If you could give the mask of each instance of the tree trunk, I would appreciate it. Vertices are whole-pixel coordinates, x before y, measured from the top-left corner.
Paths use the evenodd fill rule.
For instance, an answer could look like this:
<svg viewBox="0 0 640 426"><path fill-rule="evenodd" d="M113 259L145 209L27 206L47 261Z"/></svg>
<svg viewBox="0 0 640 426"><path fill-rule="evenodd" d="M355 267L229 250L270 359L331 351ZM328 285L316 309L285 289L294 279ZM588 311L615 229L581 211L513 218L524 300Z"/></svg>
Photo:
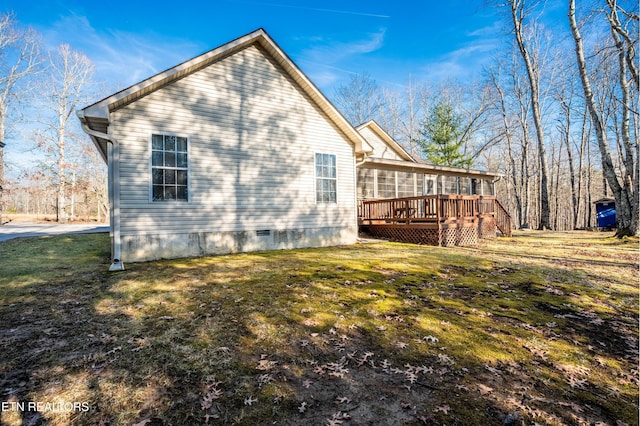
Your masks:
<svg viewBox="0 0 640 426"><path fill-rule="evenodd" d="M511 171L510 174L514 190L514 194L516 206L516 212L518 224L518 229L522 229L524 224L522 194L522 182L518 183L516 162L512 146L512 136L508 118L504 92L496 75L492 74L491 76L492 82L498 93L499 97L501 111L502 123L504 127L509 163Z"/></svg>
<svg viewBox="0 0 640 426"><path fill-rule="evenodd" d="M4 158L4 149L5 145L4 141L5 137L5 131L6 109L0 103L0 226L4 225L3 211L4 201L4 197L3 195L5 183Z"/></svg>
<svg viewBox="0 0 640 426"><path fill-rule="evenodd" d="M4 225L3 214L3 203L4 199L3 194L4 188L3 190L4 182L4 144L1 133L0 135L0 226Z"/></svg>
<svg viewBox="0 0 640 426"><path fill-rule="evenodd" d="M558 129L562 137L562 141L565 147L567 155L567 166L569 173L569 179L571 194L571 205L569 222L573 230L577 228L579 201L579 182L576 186L576 176L574 164L573 155L571 144L571 132L572 118L571 114L573 97L572 77L569 77L569 93L566 93L567 82L563 79L561 90L558 95L558 99L562 112ZM560 171L560 165L558 165L558 174Z"/></svg>
<svg viewBox="0 0 640 426"><path fill-rule="evenodd" d="M540 69L534 65L530 53L525 44L523 36L524 4L524 0L509 0L516 39L526 69L530 87L531 95L531 105L538 142L538 153L540 168L540 218L538 229L551 229L550 222L550 209L548 187L548 163L546 157L546 151L544 133L541 114L540 103L539 77Z"/></svg>
<svg viewBox="0 0 640 426"><path fill-rule="evenodd" d="M591 119L596 135L600 152L604 177L614 195L616 203L617 236L636 235L638 230L638 216L632 212L637 211L637 207L631 205L637 198L638 194L629 194L630 183L625 182L621 185L616 174L616 170L612 161L611 154L609 150L605 125L597 110L585 59L582 39L577 24L575 16L575 0L569 0L569 6L568 17L574 41L578 67L585 97L585 101L589 109ZM620 79L624 79L625 67L621 66L620 72L622 75ZM629 108L627 103L623 108ZM625 179L629 171L625 175Z"/></svg>
<svg viewBox="0 0 640 426"><path fill-rule="evenodd" d="M559 185L561 169L561 151L560 146L558 150L557 167L554 187L555 209L554 227L553 228L557 230L561 229L560 224L560 220L559 216L561 211L559 204L560 197L559 196ZM552 159L554 156L552 153Z"/></svg>
<svg viewBox="0 0 640 426"><path fill-rule="evenodd" d="M583 209L586 209L586 195L585 197L585 201L582 200L583 186L583 180L584 158L587 147L588 135L587 131L588 115L588 111L585 105L585 108L582 119L581 136L581 142L578 161L578 170L577 205L575 214L576 216L576 228L581 205L584 205ZM583 220L582 226L587 228L587 222ZM587 186L587 191L589 191L589 186Z"/></svg>

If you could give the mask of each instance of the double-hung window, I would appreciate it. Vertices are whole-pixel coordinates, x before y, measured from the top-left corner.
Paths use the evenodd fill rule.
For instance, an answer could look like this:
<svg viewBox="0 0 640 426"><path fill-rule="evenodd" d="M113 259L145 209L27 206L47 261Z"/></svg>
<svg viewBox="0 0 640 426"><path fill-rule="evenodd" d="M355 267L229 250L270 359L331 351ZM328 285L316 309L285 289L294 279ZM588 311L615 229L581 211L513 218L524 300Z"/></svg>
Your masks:
<svg viewBox="0 0 640 426"><path fill-rule="evenodd" d="M151 142L151 187L152 195L151 199L155 202L176 200L181 201L188 201L189 197L188 190L188 138L169 134L153 134Z"/></svg>
<svg viewBox="0 0 640 426"><path fill-rule="evenodd" d="M315 153L316 197L316 202L321 203L337 203L337 176L336 155L320 153Z"/></svg>

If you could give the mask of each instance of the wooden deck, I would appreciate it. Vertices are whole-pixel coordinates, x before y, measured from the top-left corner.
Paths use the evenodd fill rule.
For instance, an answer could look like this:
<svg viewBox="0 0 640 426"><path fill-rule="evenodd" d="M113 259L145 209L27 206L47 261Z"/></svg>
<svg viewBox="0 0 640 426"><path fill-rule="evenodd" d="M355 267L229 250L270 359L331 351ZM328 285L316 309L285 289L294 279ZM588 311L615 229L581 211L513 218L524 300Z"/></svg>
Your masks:
<svg viewBox="0 0 640 426"><path fill-rule="evenodd" d="M373 236L414 243L443 246L463 246L476 245L479 238L491 238L496 236L498 229L503 235L511 236L511 219L508 213L494 196L462 195L432 195L379 200L362 200L359 205L359 226Z"/></svg>

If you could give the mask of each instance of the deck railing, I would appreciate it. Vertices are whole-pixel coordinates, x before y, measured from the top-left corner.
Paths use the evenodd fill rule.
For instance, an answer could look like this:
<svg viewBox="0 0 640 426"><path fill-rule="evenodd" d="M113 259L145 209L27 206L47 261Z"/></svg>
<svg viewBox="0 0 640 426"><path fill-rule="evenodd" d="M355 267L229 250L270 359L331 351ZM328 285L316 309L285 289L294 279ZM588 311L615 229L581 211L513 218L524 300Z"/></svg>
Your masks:
<svg viewBox="0 0 640 426"><path fill-rule="evenodd" d="M403 224L432 222L437 223L473 221L482 216L495 216L497 226L503 234L510 234L510 217L494 196L462 195L428 195L422 196L376 200L362 200L359 206L359 218L361 224L366 225L389 223Z"/></svg>
<svg viewBox="0 0 640 426"><path fill-rule="evenodd" d="M495 207L495 215L496 225L503 235L510 237L512 236L512 221L511 217L507 211L496 198L494 203Z"/></svg>

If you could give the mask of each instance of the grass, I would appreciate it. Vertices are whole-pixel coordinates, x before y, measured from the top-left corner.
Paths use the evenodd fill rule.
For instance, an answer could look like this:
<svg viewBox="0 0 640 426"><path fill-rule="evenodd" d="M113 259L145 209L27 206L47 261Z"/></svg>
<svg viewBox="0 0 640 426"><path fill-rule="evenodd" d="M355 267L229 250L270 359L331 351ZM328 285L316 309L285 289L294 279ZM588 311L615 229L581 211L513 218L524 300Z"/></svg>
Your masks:
<svg viewBox="0 0 640 426"><path fill-rule="evenodd" d="M7 241L0 244L0 389L4 403L0 424L98 425L259 424L374 424L378 425L421 424L497 425L502 424L638 424L638 239L617 240L598 233L530 233L482 242L477 249L428 247L394 243L359 244L355 246L256 253L128 264L125 272L108 273L108 235L77 235ZM20 411L17 403L41 403L38 410Z"/></svg>

